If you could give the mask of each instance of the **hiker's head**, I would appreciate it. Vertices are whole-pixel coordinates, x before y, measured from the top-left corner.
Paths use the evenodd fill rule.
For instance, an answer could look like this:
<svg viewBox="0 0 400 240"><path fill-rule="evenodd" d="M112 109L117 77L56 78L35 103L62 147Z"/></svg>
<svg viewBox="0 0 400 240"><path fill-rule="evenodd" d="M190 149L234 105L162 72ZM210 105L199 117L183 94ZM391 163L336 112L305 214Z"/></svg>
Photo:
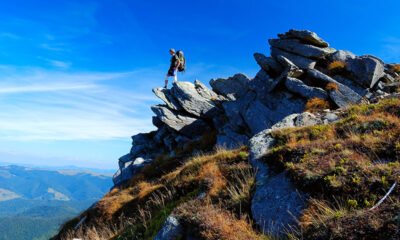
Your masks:
<svg viewBox="0 0 400 240"><path fill-rule="evenodd" d="M170 54L173 55L174 55L176 51L174 50L176 49L171 48L169 51Z"/></svg>

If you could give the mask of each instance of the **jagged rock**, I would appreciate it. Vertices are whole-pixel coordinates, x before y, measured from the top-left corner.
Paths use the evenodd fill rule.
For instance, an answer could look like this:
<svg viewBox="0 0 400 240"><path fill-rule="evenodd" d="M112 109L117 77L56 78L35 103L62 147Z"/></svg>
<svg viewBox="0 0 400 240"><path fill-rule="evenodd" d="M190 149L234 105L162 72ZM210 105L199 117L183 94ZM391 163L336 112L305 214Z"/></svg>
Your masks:
<svg viewBox="0 0 400 240"><path fill-rule="evenodd" d="M227 79L220 78L215 80L216 79L212 79L210 82L211 88L212 86L213 91L226 97L229 99L234 100L239 98L246 94L247 90L247 86L250 79L246 76L243 74L237 74Z"/></svg>
<svg viewBox="0 0 400 240"><path fill-rule="evenodd" d="M249 91L245 96L235 101L228 101L223 103L222 105L224 109L225 115L227 117L229 124L234 131L240 131L240 129L243 129L246 125L245 120L244 122L243 115L245 114L246 110L251 102L255 99L256 99L256 93Z"/></svg>
<svg viewBox="0 0 400 240"><path fill-rule="evenodd" d="M349 59L346 63L346 69L351 72L353 76L355 81L361 85L367 88L372 88L384 75L384 63L379 59L375 57L366 55L366 56L357 57L353 59Z"/></svg>
<svg viewBox="0 0 400 240"><path fill-rule="evenodd" d="M172 96L171 91L170 89L159 88L155 88L152 90L154 94L164 102L170 109L175 110L182 110L182 108L178 101Z"/></svg>
<svg viewBox="0 0 400 240"><path fill-rule="evenodd" d="M118 172L113 177L113 182L115 186L116 186L130 179L137 173L146 165L152 162L152 159L145 159L140 157L135 159L136 160L132 160L132 156L130 154L126 154L128 155L125 155L119 159L119 166L120 168Z"/></svg>
<svg viewBox="0 0 400 240"><path fill-rule="evenodd" d="M285 81L285 85L289 91L296 93L308 99L313 98L328 99L328 95L326 91L320 88L315 87L311 87L307 85L300 80L295 78L288 77Z"/></svg>
<svg viewBox="0 0 400 240"><path fill-rule="evenodd" d="M169 134L171 133L168 131L168 127L166 125L162 125L158 130L154 136L153 139L156 142L154 143L160 144L162 143L164 138Z"/></svg>
<svg viewBox="0 0 400 240"><path fill-rule="evenodd" d="M341 76L334 76L333 78L340 83L348 87L361 96L365 96L368 92L368 89L365 88L361 86L357 83L352 80L345 78Z"/></svg>
<svg viewBox="0 0 400 240"><path fill-rule="evenodd" d="M315 33L307 30L295 30L293 29L283 34L278 34L278 37L282 39L298 39L302 41L303 43L307 43L318 47L329 47L329 44L321 38Z"/></svg>
<svg viewBox="0 0 400 240"><path fill-rule="evenodd" d="M321 123L322 121L312 114L308 113L290 115L281 121L277 123L269 129L264 130L255 136L250 140L250 162L256 171L256 189L251 204L251 209L253 218L257 224L261 227L263 232L266 232L276 236L282 236L288 227L296 225L296 218L299 217L302 211L306 206L307 195L298 190L292 183L285 172L275 174L267 165L262 162L262 157L270 151L276 143L271 134L272 131L277 129L296 126L307 126Z"/></svg>
<svg viewBox="0 0 400 240"><path fill-rule="evenodd" d="M197 91L199 95L206 99L211 100L219 100L219 98L218 94L217 94L208 88L201 82L199 80L195 80L194 84Z"/></svg>
<svg viewBox="0 0 400 240"><path fill-rule="evenodd" d="M308 58L317 59L322 59L326 56L336 51L335 49L329 48L322 48L311 45L301 43L299 40L295 39L270 39L269 42L272 47L278 48L287 52L288 52Z"/></svg>
<svg viewBox="0 0 400 240"><path fill-rule="evenodd" d="M270 57L266 57L264 54L258 53L254 53L254 58L259 66L266 72L269 73L272 71L272 72L277 73L281 72L283 69L282 67L277 61Z"/></svg>
<svg viewBox="0 0 400 240"><path fill-rule="evenodd" d="M353 59L357 56L352 53L349 51L339 50L335 52L328 56L328 58L331 62L336 61L346 62L350 59Z"/></svg>
<svg viewBox="0 0 400 240"><path fill-rule="evenodd" d="M186 82L175 82L171 90L174 96L186 112L187 112L197 117L212 117L217 110L213 102L201 96L197 91L193 83Z"/></svg>
<svg viewBox="0 0 400 240"><path fill-rule="evenodd" d="M263 94L267 92L271 92L279 83L280 82L279 78L275 79L270 77L267 72L262 69L260 69L260 70L256 75L254 79L250 80L248 85L249 89L255 92L259 95Z"/></svg>
<svg viewBox="0 0 400 240"><path fill-rule="evenodd" d="M192 138L193 136L197 136L208 130L209 128L203 120L194 118L186 115L184 115L169 109L166 106L158 105L151 107L152 111L156 114L158 119L168 126L169 128L173 129L178 132L187 137Z"/></svg>
<svg viewBox="0 0 400 240"><path fill-rule="evenodd" d="M253 135L254 135L267 128L271 127L273 123L271 120L270 116L274 114L269 108L264 105L258 100L255 100L251 103L250 103L246 111L244 117L243 115L244 120L251 131Z"/></svg>
<svg viewBox="0 0 400 240"><path fill-rule="evenodd" d="M184 235L182 226L177 218L171 215L166 219L161 229L158 233L154 239L155 240L174 240L181 239Z"/></svg>
<svg viewBox="0 0 400 240"><path fill-rule="evenodd" d="M348 87L340 83L328 76L319 71L314 69L311 69L307 71L307 75L313 79L315 79L321 81L325 84L332 83L336 85L337 86L337 90L333 90L329 91L329 95L334 102L340 107L344 107L358 102L360 101L362 97Z"/></svg>
<svg viewBox="0 0 400 240"><path fill-rule="evenodd" d="M270 93L267 93L262 96L257 98L274 113L268 116L274 124L280 121L290 114L299 113L303 112L306 103L306 99L293 94L287 91L282 90L280 91L274 91Z"/></svg>
<svg viewBox="0 0 400 240"><path fill-rule="evenodd" d="M217 145L220 146L227 147L225 148L232 149L237 148L241 146L244 146L248 144L249 139L246 135L242 135L237 133L230 128L229 126L225 126L221 131L221 132L217 137Z"/></svg>
<svg viewBox="0 0 400 240"><path fill-rule="evenodd" d="M392 83L396 82L396 79L389 74L385 73L383 77L383 78L386 84L387 83Z"/></svg>
<svg viewBox="0 0 400 240"><path fill-rule="evenodd" d="M278 56L277 59L284 67L285 65L285 69L280 76L282 78L281 81L282 81L287 77L299 77L305 72L302 70L292 62L290 60L283 56Z"/></svg>
<svg viewBox="0 0 400 240"><path fill-rule="evenodd" d="M283 56L290 60L292 62L297 66L303 69L312 69L315 67L316 63L316 61L297 55L284 51L274 47L271 47L271 56L277 59L278 56Z"/></svg>

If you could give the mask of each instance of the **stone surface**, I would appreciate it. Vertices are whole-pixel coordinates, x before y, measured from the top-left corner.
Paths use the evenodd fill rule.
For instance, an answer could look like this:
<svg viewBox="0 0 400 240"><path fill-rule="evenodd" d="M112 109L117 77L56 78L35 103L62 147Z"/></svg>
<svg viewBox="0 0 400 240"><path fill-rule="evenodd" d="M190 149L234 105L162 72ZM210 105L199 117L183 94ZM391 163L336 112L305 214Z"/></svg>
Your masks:
<svg viewBox="0 0 400 240"><path fill-rule="evenodd" d="M214 103L208 99L201 96L196 89L194 84L187 82L175 82L171 90L173 95L177 100L185 111L197 117L211 117L217 110Z"/></svg>
<svg viewBox="0 0 400 240"><path fill-rule="evenodd" d="M204 132L209 128L205 122L200 119L197 119L186 115L182 115L182 114L169 109L166 106L158 105L151 107L152 111L156 114L158 119L168 126L170 128L190 138L194 136L198 136Z"/></svg>
<svg viewBox="0 0 400 240"><path fill-rule="evenodd" d="M307 58L318 59L322 59L326 56L335 52L336 50L331 48L325 47L327 48L322 48L311 45L301 43L300 40L294 39L270 39L269 42L272 47L278 48L287 52L293 53Z"/></svg>
<svg viewBox="0 0 400 240"><path fill-rule="evenodd" d="M271 73L271 71L276 74L276 73L280 73L283 69L283 68L277 61L270 57L266 57L264 54L258 53L254 53L254 58L259 66L266 72L269 73Z"/></svg>
<svg viewBox="0 0 400 240"><path fill-rule="evenodd" d="M260 226L263 232L269 233L275 236L282 236L289 226L294 226L297 224L296 220L300 215L302 211L306 206L307 195L296 189L288 177L285 172L280 173L276 173L269 169L268 165L262 163L262 157L270 151L276 143L271 134L272 131L282 128L297 126L306 126L319 124L323 121L310 113L303 113L290 115L281 121L277 123L269 129L264 130L250 139L250 162L256 170L256 187L251 204L251 209L253 218L256 224Z"/></svg>
<svg viewBox="0 0 400 240"><path fill-rule="evenodd" d="M194 84L197 91L199 95L208 100L219 100L219 98L218 94L217 94L210 89L206 87L203 83L198 80L195 80Z"/></svg>
<svg viewBox="0 0 400 240"><path fill-rule="evenodd" d="M351 89L355 92L361 96L365 96L368 92L368 89L364 88L366 87L363 87L356 82L352 80L345 78L341 76L336 76L332 77L338 82L346 86Z"/></svg>
<svg viewBox="0 0 400 240"><path fill-rule="evenodd" d="M296 30L292 29L287 32L283 34L278 34L278 37L282 39L298 39L305 43L306 43L319 47L329 47L329 44L321 38L315 33L307 30Z"/></svg>
<svg viewBox="0 0 400 240"><path fill-rule="evenodd" d="M154 240L177 240L182 238L184 234L183 232L183 228L178 219L170 214L166 220L163 225L161 229L155 237Z"/></svg>
<svg viewBox="0 0 400 240"><path fill-rule="evenodd" d="M271 127L273 123L270 118L271 115L274 114L269 108L264 105L258 100L254 100L254 101L250 103L243 118L253 135L254 135L267 128Z"/></svg>
<svg viewBox="0 0 400 240"><path fill-rule="evenodd" d="M244 146L248 144L249 138L245 135L243 135L239 134L232 129L228 126L225 126L221 131L221 132L217 137L217 145L225 147L229 149L233 149L237 148L241 146Z"/></svg>
<svg viewBox="0 0 400 240"><path fill-rule="evenodd" d="M257 93L258 95L263 94L267 92L271 92L279 83L279 78L275 79L269 76L267 72L262 69L260 69L260 71L256 74L255 78L249 81L248 88L253 91Z"/></svg>
<svg viewBox="0 0 400 240"><path fill-rule="evenodd" d="M213 91L226 97L229 99L234 100L239 98L246 94L247 90L247 85L250 80L248 77L243 74L237 74L227 79L220 78L218 79L212 79L210 82L211 88L212 86Z"/></svg>
<svg viewBox="0 0 400 240"><path fill-rule="evenodd" d="M328 58L331 62L336 61L346 62L350 59L354 59L356 56L356 55L348 51L340 50L337 51L328 56Z"/></svg>
<svg viewBox="0 0 400 240"><path fill-rule="evenodd" d="M295 78L288 77L285 81L285 85L289 91L291 91L300 95L308 99L313 98L328 99L329 97L326 91L320 88L315 87L311 87L307 85L300 80Z"/></svg>
<svg viewBox="0 0 400 240"><path fill-rule="evenodd" d="M271 47L271 56L275 58L275 59L279 56L283 56L290 60L292 62L297 66L303 69L313 69L315 66L317 61L310 59L297 55L281 50L277 48Z"/></svg>
<svg viewBox="0 0 400 240"><path fill-rule="evenodd" d="M311 69L307 71L307 75L311 78L320 81L325 84L332 83L336 85L338 89L338 90L331 91L330 90L329 95L334 102L340 107L344 107L349 105L351 104L358 103L362 98L361 96L352 90L348 87L338 82L332 78L315 69Z"/></svg>
<svg viewBox="0 0 400 240"><path fill-rule="evenodd" d="M182 108L178 101L172 96L171 91L170 89L159 88L155 88L152 90L154 94L166 104L170 109L177 110L182 110Z"/></svg>
<svg viewBox="0 0 400 240"><path fill-rule="evenodd" d="M360 56L362 57L357 57L353 59L349 59L346 63L346 69L351 72L353 76L355 81L357 81L361 85L367 88L372 88L378 81L378 80L384 76L384 63L379 59L375 57L371 56Z"/></svg>

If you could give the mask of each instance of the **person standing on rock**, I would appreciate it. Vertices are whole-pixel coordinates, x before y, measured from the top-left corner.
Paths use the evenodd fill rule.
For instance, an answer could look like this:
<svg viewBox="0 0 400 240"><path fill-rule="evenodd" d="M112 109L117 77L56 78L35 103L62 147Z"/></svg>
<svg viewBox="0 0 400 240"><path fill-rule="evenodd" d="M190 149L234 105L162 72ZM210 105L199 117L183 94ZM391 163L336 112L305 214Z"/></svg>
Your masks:
<svg viewBox="0 0 400 240"><path fill-rule="evenodd" d="M174 83L178 81L177 78L178 67L180 66L180 62L179 58L176 53L175 48L174 50L173 48L169 50L170 55L172 56L170 62L170 67L167 73L165 81L165 85L164 88L168 88L168 84L169 78L173 78L173 81Z"/></svg>

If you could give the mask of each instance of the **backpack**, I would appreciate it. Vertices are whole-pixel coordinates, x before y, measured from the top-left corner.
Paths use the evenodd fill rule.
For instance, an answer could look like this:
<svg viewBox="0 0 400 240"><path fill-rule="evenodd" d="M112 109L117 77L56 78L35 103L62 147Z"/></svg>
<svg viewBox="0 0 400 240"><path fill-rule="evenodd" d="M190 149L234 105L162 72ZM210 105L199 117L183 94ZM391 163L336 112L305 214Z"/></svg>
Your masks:
<svg viewBox="0 0 400 240"><path fill-rule="evenodd" d="M176 54L178 58L180 63L178 67L178 71L180 72L184 72L186 69L186 61L183 51L179 50L176 53Z"/></svg>

